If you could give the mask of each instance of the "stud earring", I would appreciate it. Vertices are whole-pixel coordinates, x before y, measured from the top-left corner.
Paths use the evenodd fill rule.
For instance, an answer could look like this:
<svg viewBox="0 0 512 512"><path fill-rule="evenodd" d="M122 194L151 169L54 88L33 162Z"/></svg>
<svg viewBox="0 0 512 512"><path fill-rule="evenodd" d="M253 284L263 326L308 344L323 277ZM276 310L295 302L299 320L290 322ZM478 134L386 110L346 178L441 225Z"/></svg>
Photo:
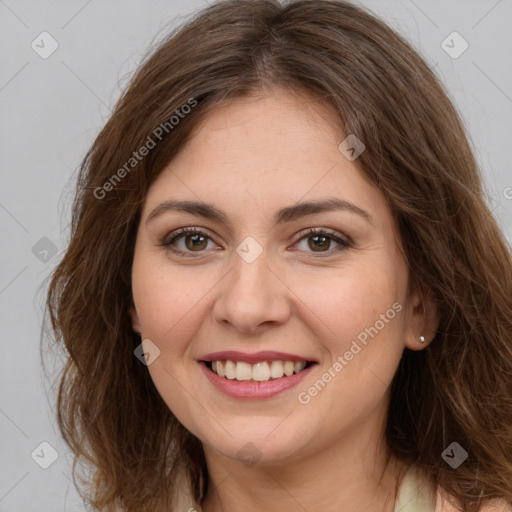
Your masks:
<svg viewBox="0 0 512 512"><path fill-rule="evenodd" d="M422 343L426 342L425 341L425 337L423 336L419 336L419 341Z"/></svg>

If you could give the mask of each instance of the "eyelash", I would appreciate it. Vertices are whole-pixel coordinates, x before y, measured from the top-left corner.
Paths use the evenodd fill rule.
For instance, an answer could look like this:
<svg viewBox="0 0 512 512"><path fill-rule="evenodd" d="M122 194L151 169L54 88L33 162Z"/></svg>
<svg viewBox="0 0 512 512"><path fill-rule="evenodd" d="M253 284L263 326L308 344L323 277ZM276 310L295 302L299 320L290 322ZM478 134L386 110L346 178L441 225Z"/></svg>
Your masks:
<svg viewBox="0 0 512 512"><path fill-rule="evenodd" d="M329 230L316 228L308 228L295 243L313 236L323 236L330 239L339 244L339 246L332 250L315 252L311 251L314 254L325 254L329 256L336 252L340 252L349 248L353 247L352 242L339 237L333 232ZM188 257L197 257L193 255L195 251L183 251L172 246L177 240L185 236L197 234L203 236L208 239L213 241L212 238L202 231L196 228L180 228L180 229L168 235L159 245L164 247L176 254ZM204 251L196 251L199 253L206 252ZM326 256L317 256L321 258Z"/></svg>

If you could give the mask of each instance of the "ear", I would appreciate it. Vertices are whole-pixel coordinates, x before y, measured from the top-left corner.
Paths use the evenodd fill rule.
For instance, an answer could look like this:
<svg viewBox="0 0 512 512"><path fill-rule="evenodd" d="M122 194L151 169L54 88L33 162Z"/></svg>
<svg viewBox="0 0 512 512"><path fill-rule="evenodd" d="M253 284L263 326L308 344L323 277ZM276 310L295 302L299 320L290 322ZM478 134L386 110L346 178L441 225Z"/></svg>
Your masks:
<svg viewBox="0 0 512 512"><path fill-rule="evenodd" d="M405 335L405 344L407 348L414 351L421 350L430 344L435 336L440 322L440 315L438 307L432 302L426 298L428 294L415 290L410 297L408 312L408 317ZM424 336L424 342L420 342L420 336Z"/></svg>
<svg viewBox="0 0 512 512"><path fill-rule="evenodd" d="M129 313L131 318L132 323L132 327L133 331L139 335L140 335L142 330L139 317L137 313L134 305L132 304L129 309Z"/></svg>

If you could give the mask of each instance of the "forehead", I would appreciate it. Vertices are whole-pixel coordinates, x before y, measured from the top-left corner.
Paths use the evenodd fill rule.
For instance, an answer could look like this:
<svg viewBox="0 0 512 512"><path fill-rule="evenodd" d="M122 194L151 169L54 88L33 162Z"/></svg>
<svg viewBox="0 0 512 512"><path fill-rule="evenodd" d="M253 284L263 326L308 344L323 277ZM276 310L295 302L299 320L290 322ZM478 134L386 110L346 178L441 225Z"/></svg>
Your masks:
<svg viewBox="0 0 512 512"><path fill-rule="evenodd" d="M334 108L325 102L305 93L296 92L285 89L275 88L241 98L226 101L209 111L193 130L190 137L194 142L194 150L200 146L210 155L220 158L239 154L244 157L253 156L259 160L265 157L270 163L274 157L295 155L299 153L308 156L314 145L337 145L344 138L343 129ZM267 154L261 154L261 150L266 150Z"/></svg>
<svg viewBox="0 0 512 512"><path fill-rule="evenodd" d="M366 209L373 209L377 216L385 214L387 209L380 191L371 184L353 161L349 161L338 148L345 136L333 107L310 96L276 88L258 95L227 101L208 112L192 132L188 141L153 183L148 193L146 213L160 202L172 199L198 200L218 205L220 209L247 214L252 207L270 216L279 209L302 200L318 200L333 196L359 204Z"/></svg>

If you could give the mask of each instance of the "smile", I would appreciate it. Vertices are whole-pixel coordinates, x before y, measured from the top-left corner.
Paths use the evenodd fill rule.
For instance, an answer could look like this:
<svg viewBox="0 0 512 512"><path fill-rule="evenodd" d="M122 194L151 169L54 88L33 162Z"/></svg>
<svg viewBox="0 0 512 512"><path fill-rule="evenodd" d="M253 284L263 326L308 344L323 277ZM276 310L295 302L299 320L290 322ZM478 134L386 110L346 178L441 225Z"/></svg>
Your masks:
<svg viewBox="0 0 512 512"><path fill-rule="evenodd" d="M255 354L246 354L235 351L224 351L206 355L197 360L202 371L208 381L218 391L231 398L242 399L267 399L279 394L296 386L318 365L318 361L308 360L297 355L271 351L259 352Z"/></svg>
<svg viewBox="0 0 512 512"><path fill-rule="evenodd" d="M283 361L279 360L267 361L263 361L252 364L242 361L222 360L205 362L209 369L220 377L230 380L264 382L294 375L299 373L312 363L305 361Z"/></svg>

